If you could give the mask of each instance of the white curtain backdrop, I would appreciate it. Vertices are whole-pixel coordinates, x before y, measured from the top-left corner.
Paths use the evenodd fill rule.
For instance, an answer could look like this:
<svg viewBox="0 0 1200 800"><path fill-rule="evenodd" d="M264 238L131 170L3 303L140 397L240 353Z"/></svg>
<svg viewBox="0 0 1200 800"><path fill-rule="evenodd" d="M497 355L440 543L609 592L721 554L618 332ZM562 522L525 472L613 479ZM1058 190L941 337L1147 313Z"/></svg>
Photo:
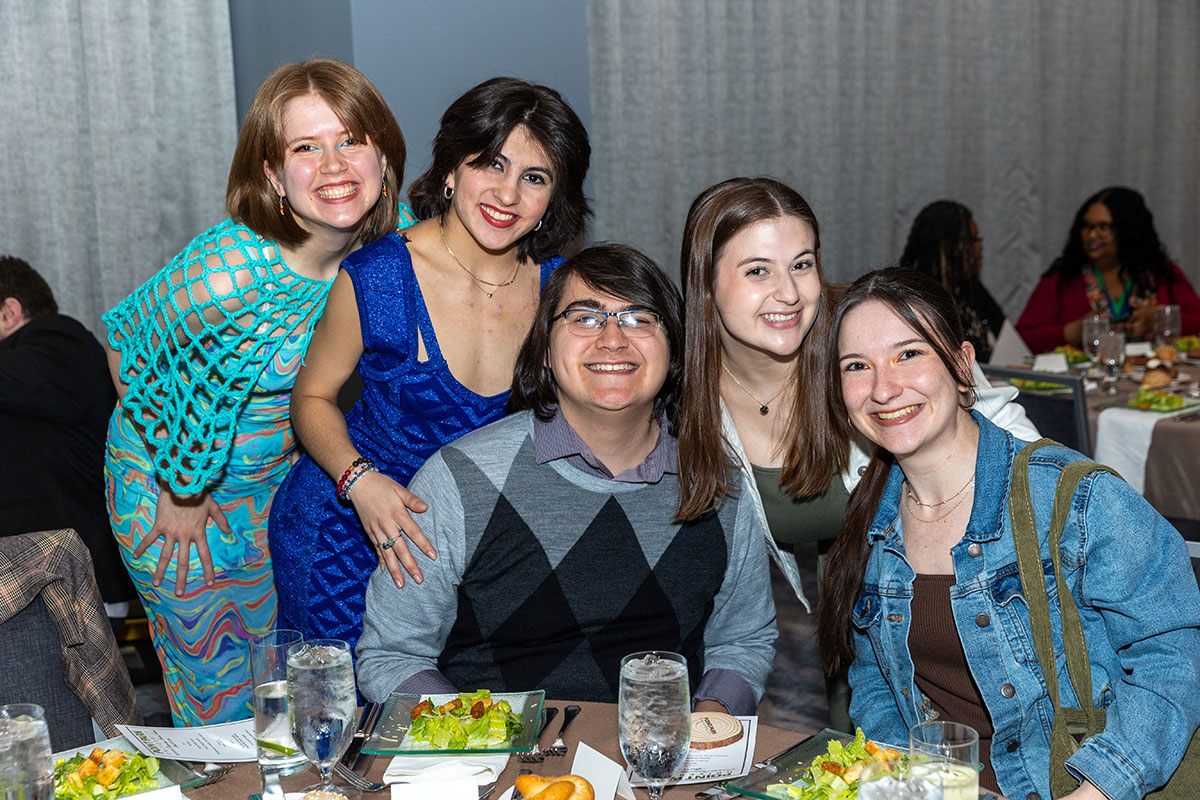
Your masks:
<svg viewBox="0 0 1200 800"><path fill-rule="evenodd" d="M596 237L626 241L646 250L676 276L682 226L691 201L705 186L736 175L772 174L805 194L818 215L827 277L843 281L898 259L915 213L935 199L954 198L972 208L984 240L984 280L1015 321L1038 277L1063 246L1074 212L1087 196L1109 184L1127 184L1144 192L1169 253L1200 287L1200 226L1196 225L1200 178L1200 5L1193 0L802 0L588 0Z"/></svg>
<svg viewBox="0 0 1200 800"><path fill-rule="evenodd" d="M75 317L101 335L99 316L170 259L192 236L223 218L224 189L237 132L228 0L3 0L0 13L0 252L27 259L49 281L63 312Z"/></svg>

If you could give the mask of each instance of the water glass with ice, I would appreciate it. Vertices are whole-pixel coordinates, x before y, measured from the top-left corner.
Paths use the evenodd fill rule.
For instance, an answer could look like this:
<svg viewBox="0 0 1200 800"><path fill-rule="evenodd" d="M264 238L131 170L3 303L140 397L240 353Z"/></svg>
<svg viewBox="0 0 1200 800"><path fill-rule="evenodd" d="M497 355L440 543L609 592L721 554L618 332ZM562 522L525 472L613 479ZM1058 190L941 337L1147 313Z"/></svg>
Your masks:
<svg viewBox="0 0 1200 800"><path fill-rule="evenodd" d="M288 710L287 681L287 655L289 647L304 640L301 631L289 629L277 629L251 639L249 645L259 770L276 772L283 775L291 775L307 767L307 759L299 749L292 734Z"/></svg>
<svg viewBox="0 0 1200 800"><path fill-rule="evenodd" d="M50 740L43 710L39 705L19 703L0 706L0 797L24 800L52 800L54 792Z"/></svg>
<svg viewBox="0 0 1200 800"><path fill-rule="evenodd" d="M868 764L863 770L858 779L858 800L943 800L940 775L913 776L909 770L907 763L901 760L887 760Z"/></svg>
<svg viewBox="0 0 1200 800"><path fill-rule="evenodd" d="M664 785L679 769L686 758L690 741L690 695L686 660L679 654L660 651L649 651L626 655L621 662L618 701L618 733L623 756L636 773L646 781L651 800L661 798Z"/></svg>
<svg viewBox="0 0 1200 800"><path fill-rule="evenodd" d="M979 737L977 731L971 727L960 723L933 720L914 725L909 732L910 755L909 776L919 778L940 779L944 800L978 800L979 754Z"/></svg>
<svg viewBox="0 0 1200 800"><path fill-rule="evenodd" d="M327 792L335 795L352 796L356 794L332 783L330 773L351 742L355 728L357 705L353 664L349 643L334 639L316 639L293 644L287 650L287 695L292 734L300 750L321 772L321 783L306 790Z"/></svg>

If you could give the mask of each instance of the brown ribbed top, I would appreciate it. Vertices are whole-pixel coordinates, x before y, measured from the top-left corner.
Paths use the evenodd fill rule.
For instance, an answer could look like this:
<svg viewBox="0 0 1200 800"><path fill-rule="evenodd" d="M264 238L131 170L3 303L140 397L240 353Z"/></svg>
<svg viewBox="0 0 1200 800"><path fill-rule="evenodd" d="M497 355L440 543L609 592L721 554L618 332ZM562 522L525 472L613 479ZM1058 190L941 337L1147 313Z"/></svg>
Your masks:
<svg viewBox="0 0 1200 800"><path fill-rule="evenodd" d="M970 672L959 636L955 635L956 627L950 603L949 591L956 581L954 574L917 574L914 579L910 630L908 643L914 666L916 684L938 713L941 720L958 722L974 728L980 736L980 761L984 765L980 775L981 787L998 792L995 774L989 762L993 728L981 694Z"/></svg>

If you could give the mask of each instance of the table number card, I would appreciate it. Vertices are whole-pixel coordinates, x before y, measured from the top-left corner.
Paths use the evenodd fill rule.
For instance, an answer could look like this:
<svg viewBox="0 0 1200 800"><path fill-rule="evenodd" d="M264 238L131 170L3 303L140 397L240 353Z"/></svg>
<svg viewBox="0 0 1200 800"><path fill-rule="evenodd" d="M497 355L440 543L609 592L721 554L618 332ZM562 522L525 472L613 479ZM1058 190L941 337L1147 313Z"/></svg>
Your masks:
<svg viewBox="0 0 1200 800"><path fill-rule="evenodd" d="M758 720L756 716L737 717L743 727L743 736L730 744L706 749L690 749L679 775L669 784L709 783L734 779L749 774L752 767L757 732ZM647 784L630 769L628 775L633 786L641 787Z"/></svg>

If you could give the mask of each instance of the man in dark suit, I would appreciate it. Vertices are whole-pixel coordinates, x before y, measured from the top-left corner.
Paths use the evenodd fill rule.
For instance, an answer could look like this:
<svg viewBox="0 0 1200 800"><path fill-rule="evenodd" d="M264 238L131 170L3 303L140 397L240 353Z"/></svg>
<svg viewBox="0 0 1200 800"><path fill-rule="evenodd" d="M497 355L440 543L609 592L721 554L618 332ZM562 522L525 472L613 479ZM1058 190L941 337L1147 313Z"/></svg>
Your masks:
<svg viewBox="0 0 1200 800"><path fill-rule="evenodd" d="M0 255L0 535L5 536L50 529L74 528L90 550L99 587L111 619L125 617L134 592L116 548L106 512L103 461L108 419L116 400L103 348L91 332L75 319L59 314L52 291L43 278L24 260Z"/></svg>

